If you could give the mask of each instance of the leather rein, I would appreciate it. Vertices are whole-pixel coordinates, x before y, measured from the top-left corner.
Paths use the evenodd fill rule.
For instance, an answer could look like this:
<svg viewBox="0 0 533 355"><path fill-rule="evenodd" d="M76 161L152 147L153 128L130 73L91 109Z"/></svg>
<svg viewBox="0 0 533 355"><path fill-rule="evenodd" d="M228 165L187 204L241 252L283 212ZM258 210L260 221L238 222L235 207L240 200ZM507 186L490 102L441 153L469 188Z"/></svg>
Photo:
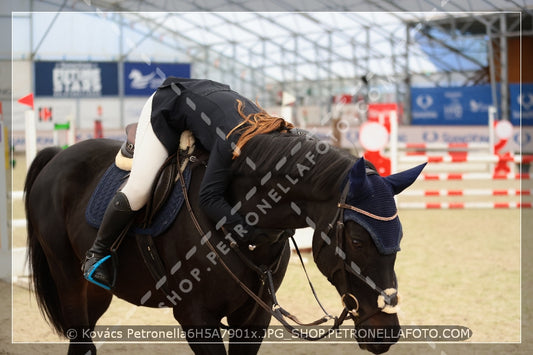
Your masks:
<svg viewBox="0 0 533 355"><path fill-rule="evenodd" d="M263 285L266 283L273 302L271 306L239 279L231 269L224 261L220 254L210 241L211 231L205 233L194 212L190 203L187 189L181 168L180 159L176 159L178 166L178 175L186 207L192 221L202 240L214 254L227 273L239 286L249 296L262 308L281 323L291 334L307 340L320 340L339 328L347 318L352 318L356 326L380 311L379 307L376 312L361 319L358 312L359 303L356 297L349 293L342 295L341 299L344 307L341 313L338 317L328 314L318 299L310 281L299 250L293 238L292 239L314 295L325 315L316 321L309 323L303 323L295 316L281 307L277 301L272 276L272 267L258 267L240 250L236 241L231 238L230 247L243 261L249 267L258 273ZM344 226L343 221L343 209L350 206L345 204L349 183L347 183L340 200L335 217L328 227L326 234L336 225L336 234L338 244L342 239ZM328 331L316 337L305 334L287 322L286 318L290 319L300 326L313 326L322 324L334 318L334 323ZM355 273L349 265L344 262L346 270L360 278L370 286L369 282L362 275ZM375 291L386 296L385 301L389 305L388 296L376 286ZM187 157L191 161L197 161L196 155ZM281 256L276 263L276 270L281 260ZM354 307L349 307L347 303L355 303Z"/></svg>

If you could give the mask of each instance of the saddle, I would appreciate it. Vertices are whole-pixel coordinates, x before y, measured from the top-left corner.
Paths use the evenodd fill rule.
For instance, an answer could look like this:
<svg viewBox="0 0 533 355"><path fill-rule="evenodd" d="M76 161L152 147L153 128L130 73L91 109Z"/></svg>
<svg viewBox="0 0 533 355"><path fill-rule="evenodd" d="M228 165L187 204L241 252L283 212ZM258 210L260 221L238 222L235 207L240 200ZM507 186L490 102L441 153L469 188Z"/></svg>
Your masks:
<svg viewBox="0 0 533 355"><path fill-rule="evenodd" d="M196 159L189 159L193 152L199 153L207 158L207 153L202 151L202 149L196 149L195 139L191 131L184 131L180 138L180 148L178 152L168 157L159 170L155 181L152 187L151 196L142 214L138 219L143 226L148 226L153 223L154 218L164 205L173 191L174 185L178 179L178 158L180 161L181 172L184 172L189 162ZM126 171L131 171L133 156L135 148L136 134L138 123L133 123L125 127L126 138L115 158L115 165L120 169Z"/></svg>

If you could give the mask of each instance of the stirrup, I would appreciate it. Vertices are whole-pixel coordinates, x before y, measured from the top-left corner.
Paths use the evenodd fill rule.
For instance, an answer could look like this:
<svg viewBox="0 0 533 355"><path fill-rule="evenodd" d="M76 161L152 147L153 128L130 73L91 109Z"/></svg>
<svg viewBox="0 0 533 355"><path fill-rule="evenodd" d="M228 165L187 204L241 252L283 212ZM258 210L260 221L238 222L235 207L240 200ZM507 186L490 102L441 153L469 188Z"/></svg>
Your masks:
<svg viewBox="0 0 533 355"><path fill-rule="evenodd" d="M107 260L112 258L112 257L111 253L101 259L94 263L89 270L84 270L84 278L88 281L94 284L107 290L111 290L112 287L114 287L115 279L115 271L113 263L112 262L113 271L112 275L113 279L110 282L110 286L104 284L94 279L93 276L94 274L101 265Z"/></svg>

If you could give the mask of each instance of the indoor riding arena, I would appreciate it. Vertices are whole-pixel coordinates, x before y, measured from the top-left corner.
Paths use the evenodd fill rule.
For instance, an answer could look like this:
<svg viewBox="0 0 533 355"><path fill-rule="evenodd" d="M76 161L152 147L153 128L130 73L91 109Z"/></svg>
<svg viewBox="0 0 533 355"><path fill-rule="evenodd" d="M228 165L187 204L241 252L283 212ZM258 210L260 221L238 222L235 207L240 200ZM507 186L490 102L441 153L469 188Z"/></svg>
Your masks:
<svg viewBox="0 0 533 355"><path fill-rule="evenodd" d="M529 354L533 352L532 254L533 233L533 0L309 1L24 0L1 3L0 90L0 354L277 354L284 352L295 354ZM153 189L157 198L166 183L168 199L149 201L143 224L130 223L113 245L107 265L115 281L109 291L84 279L81 267L98 230L89 213L99 194L118 191L133 170L145 169L124 156L132 140L125 127L138 122L155 91L167 86L179 100L194 87L167 81L172 77L211 80L228 86L283 124L278 130L250 139L226 168L232 170L220 198L247 224L256 239L244 241L222 221L210 221L199 202L203 173L219 162L209 160L198 139L170 161ZM190 120L203 120L215 139L230 142L232 133L211 125L213 115L231 108L210 111L186 95L173 109L191 113L171 117L173 110L162 112L200 137ZM111 182L104 180L115 169L121 177ZM152 100L152 114L160 101ZM119 165L119 155L129 166Z"/></svg>

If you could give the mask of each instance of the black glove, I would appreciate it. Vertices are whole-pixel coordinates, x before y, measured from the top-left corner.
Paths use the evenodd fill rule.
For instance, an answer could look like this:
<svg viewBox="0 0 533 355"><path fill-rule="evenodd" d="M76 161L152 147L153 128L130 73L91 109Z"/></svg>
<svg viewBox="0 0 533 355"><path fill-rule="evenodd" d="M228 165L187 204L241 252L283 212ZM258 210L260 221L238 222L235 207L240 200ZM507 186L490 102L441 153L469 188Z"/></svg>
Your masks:
<svg viewBox="0 0 533 355"><path fill-rule="evenodd" d="M243 222L244 223L237 223L223 226L225 233L230 233L232 238L239 244L250 244L253 239L253 235L256 233L254 227L247 224Z"/></svg>
<svg viewBox="0 0 533 355"><path fill-rule="evenodd" d="M227 231L231 234L238 244L251 245L271 244L290 237L294 235L295 231L294 229L283 229L263 228L255 227L245 224L234 224L226 227Z"/></svg>
<svg viewBox="0 0 533 355"><path fill-rule="evenodd" d="M268 244L272 244L280 241L285 240L295 234L295 229L284 229L262 228L255 228L255 231L249 244L256 245Z"/></svg>

